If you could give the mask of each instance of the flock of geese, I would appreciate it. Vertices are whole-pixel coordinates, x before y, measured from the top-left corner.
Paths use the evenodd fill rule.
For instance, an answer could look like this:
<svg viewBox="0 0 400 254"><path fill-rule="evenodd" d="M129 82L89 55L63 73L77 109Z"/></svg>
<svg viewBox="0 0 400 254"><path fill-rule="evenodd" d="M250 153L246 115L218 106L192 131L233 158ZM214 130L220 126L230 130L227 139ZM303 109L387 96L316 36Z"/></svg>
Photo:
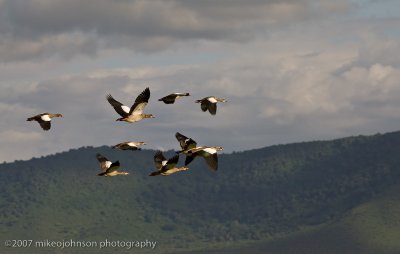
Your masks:
<svg viewBox="0 0 400 254"><path fill-rule="evenodd" d="M186 166L191 163L196 157L203 157L209 168L215 172L218 168L218 162L217 151L222 151L224 147L197 146L197 142L192 139L185 136L178 132L174 135L182 148L172 157L167 160L159 149L154 156L154 160L156 171L150 173L150 177L159 175L166 176L180 171L184 171L190 169ZM137 97L133 105L129 107L116 100L109 94L106 97L107 100L120 116L116 121L122 121L132 123L148 118L156 118L151 114L145 114L144 110L150 98L150 90L147 86ZM101 171L97 176L105 176L128 175L128 172L118 171L120 167L119 161L112 162L101 154L97 154L96 157L100 164ZM208 111L212 115L216 115L218 102L226 102L225 99L213 96L209 96L194 102L200 103L202 112ZM63 114L43 113L26 119L29 121L37 121L43 130L48 131L51 127L51 122L52 118L63 117ZM145 142L129 141L117 144L111 148L123 150L141 150L140 146L145 145ZM191 95L188 93L173 93L157 100L169 104L173 104L177 99ZM177 167L181 153L186 156L185 160L184 167Z"/></svg>

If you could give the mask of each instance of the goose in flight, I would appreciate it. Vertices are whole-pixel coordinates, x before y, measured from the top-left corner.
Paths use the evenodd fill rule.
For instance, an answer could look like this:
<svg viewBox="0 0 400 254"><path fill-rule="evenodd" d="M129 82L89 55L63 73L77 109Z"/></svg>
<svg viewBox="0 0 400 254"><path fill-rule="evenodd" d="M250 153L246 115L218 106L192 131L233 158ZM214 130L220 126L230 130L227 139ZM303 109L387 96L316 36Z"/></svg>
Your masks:
<svg viewBox="0 0 400 254"><path fill-rule="evenodd" d="M96 156L97 159L100 163L101 173L97 174L99 176L110 176L123 175L127 175L130 173L126 172L121 172L116 170L120 167L120 165L119 161L113 162L113 163L107 159L107 158L102 155L98 153Z"/></svg>
<svg viewBox="0 0 400 254"><path fill-rule="evenodd" d="M46 131L50 129L51 127L51 119L55 117L63 117L62 114L61 114L44 113L28 118L27 121L37 121L40 125L42 129Z"/></svg>
<svg viewBox="0 0 400 254"><path fill-rule="evenodd" d="M196 100L195 102L197 103L201 103L201 108L203 112L207 111L208 110L212 115L216 115L217 109L217 102L225 102L228 100L221 98L220 98L213 96L208 96L210 97L206 97L200 100Z"/></svg>
<svg viewBox="0 0 400 254"><path fill-rule="evenodd" d="M146 145L146 143L141 141L139 142L132 141L128 141L126 142L120 143L113 146L112 147L113 149L128 150L140 150L142 149L138 146L145 145Z"/></svg>
<svg viewBox="0 0 400 254"><path fill-rule="evenodd" d="M200 146L202 147L197 147L187 150L187 154L194 158L198 156L200 156L204 158L207 164L211 170L216 171L217 171L218 167L218 160L217 151L220 151L224 149L221 147L214 147Z"/></svg>
<svg viewBox="0 0 400 254"><path fill-rule="evenodd" d="M172 104L176 101L175 100L185 96L190 96L190 94L188 93L174 93L170 94L164 97L159 99L158 101L162 101L166 104Z"/></svg>
<svg viewBox="0 0 400 254"><path fill-rule="evenodd" d="M144 114L143 111L145 107L148 103L148 101L150 97L150 91L148 87L142 92L142 93L138 95L134 103L131 108L129 108L113 98L110 94L106 97L108 101L113 107L117 113L122 117L120 118L119 118L115 121L123 121L132 123L135 122L139 121L146 118L153 118L155 117L151 114Z"/></svg>
<svg viewBox="0 0 400 254"><path fill-rule="evenodd" d="M179 159L179 155L176 155L171 158L167 160L164 156L161 151L157 151L155 155L154 156L155 167L157 168L157 171L152 172L149 176L156 176L158 175L167 176L180 171L184 171L190 169L187 167L183 167L177 168L176 165L178 163Z"/></svg>
<svg viewBox="0 0 400 254"><path fill-rule="evenodd" d="M180 154L178 153L184 153L186 156L185 162L185 166L189 164L195 157L195 156L188 154L187 151L196 147L197 145L196 141L192 140L194 139L189 138L178 132L175 135L175 136L179 143L181 147L181 150L176 153Z"/></svg>

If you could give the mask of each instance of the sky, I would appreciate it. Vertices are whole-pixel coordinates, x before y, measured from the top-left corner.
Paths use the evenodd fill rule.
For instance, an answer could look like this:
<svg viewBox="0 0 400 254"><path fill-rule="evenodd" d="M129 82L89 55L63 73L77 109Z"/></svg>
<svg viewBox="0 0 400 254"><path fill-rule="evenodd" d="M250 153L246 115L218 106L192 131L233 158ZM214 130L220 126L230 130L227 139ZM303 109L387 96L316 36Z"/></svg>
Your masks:
<svg viewBox="0 0 400 254"><path fill-rule="evenodd" d="M400 1L394 0L201 0L0 0L0 161L25 160L84 146L112 145L129 140L146 142L149 149L180 149L174 135L177 131L196 140L199 145L223 146L226 152L239 151L294 142L331 139L354 135L368 135L400 130ZM146 86L151 89L151 97L145 111L157 117L132 124L114 121L119 117L106 100L107 93L130 107ZM35 122L27 122L26 118L43 112L62 113L65 117L52 120L52 129L46 133ZM219 103L217 115L202 112L194 101L212 95L227 99L227 103ZM174 92L188 92L192 95L181 99L172 105L165 105L157 99Z"/></svg>

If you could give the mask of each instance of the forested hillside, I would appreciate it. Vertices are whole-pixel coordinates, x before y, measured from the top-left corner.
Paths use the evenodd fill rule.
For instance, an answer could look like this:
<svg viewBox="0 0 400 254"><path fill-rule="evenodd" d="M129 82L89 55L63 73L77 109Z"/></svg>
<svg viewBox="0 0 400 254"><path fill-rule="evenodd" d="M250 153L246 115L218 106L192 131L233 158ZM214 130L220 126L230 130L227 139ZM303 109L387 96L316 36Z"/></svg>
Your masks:
<svg viewBox="0 0 400 254"><path fill-rule="evenodd" d="M154 151L116 151L104 146L98 148L86 147L27 161L0 164L0 239L52 239L101 240L105 238L119 240L148 240L157 241L156 253L231 248L262 245L261 249L274 247L275 253L291 253L279 251L279 241L297 241L296 236L304 237L344 225L350 226L351 214L360 209L374 218L380 218L380 212L369 209L367 204L375 204L383 196L388 200L396 194L395 190L400 182L400 131L381 135L351 137L330 141L318 141L275 146L242 152L220 155L218 172L210 172L202 158L195 159L189 170L166 177L148 177L149 173L154 170L153 159ZM120 160L122 169L131 173L127 176L107 177L96 176L99 170L95 154L100 152L112 160ZM99 249L25 249L7 248L5 253L99 253ZM132 253L131 249L115 248L114 253ZM400 246L394 245L388 251L400 251ZM263 253L255 247L253 253ZM135 249L135 253L150 251ZM173 151L168 151L167 156L173 155ZM385 215L386 220L390 220L391 216ZM396 227L391 232L399 232Z"/></svg>

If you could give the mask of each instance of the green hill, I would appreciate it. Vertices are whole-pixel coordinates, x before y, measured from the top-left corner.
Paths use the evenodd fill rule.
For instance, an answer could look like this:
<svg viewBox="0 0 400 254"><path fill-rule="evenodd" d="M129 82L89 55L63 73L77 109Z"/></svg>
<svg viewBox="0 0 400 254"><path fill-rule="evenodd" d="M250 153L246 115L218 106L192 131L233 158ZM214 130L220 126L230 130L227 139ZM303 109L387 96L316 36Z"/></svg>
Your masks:
<svg viewBox="0 0 400 254"><path fill-rule="evenodd" d="M345 254L375 254L379 253L386 254L398 254L400 249L400 244L399 240L400 232L400 189L398 186L371 200L352 209L341 218L337 220L333 220L315 227L305 228L295 233L277 239L253 242L245 244L240 244L208 250L184 252L181 254L230 254L249 253L294 254L336 254L340 253Z"/></svg>
<svg viewBox="0 0 400 254"><path fill-rule="evenodd" d="M352 137L329 141L319 141L275 146L243 152L220 155L220 170L216 173L209 171L201 158L194 161L190 170L167 177L147 177L153 169L153 151L146 150L133 152L112 150L107 147L75 149L50 156L0 165L0 235L2 240L17 239L68 241L94 241L98 243L106 241L157 241L156 250L132 248L71 248L6 248L2 246L0 253L154 253L237 253L241 252L254 253L400 253L400 247L397 240L400 231L400 196L396 194L400 188L400 132L381 135ZM112 160L120 160L123 169L130 172L130 176L106 178L96 176L98 165L95 155L98 151Z"/></svg>

